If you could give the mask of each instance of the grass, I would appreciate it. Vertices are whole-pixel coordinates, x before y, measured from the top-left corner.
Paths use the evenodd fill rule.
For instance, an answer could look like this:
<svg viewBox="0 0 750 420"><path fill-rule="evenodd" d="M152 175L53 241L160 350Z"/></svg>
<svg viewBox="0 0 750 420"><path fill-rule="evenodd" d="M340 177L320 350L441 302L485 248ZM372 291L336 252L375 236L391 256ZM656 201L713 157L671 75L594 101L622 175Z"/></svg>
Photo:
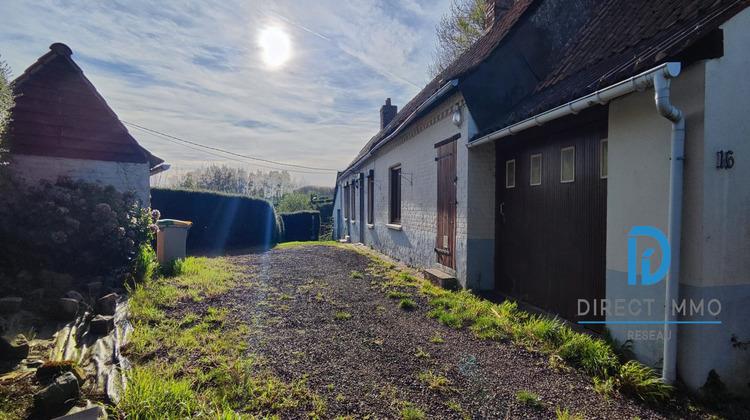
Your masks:
<svg viewBox="0 0 750 420"><path fill-rule="evenodd" d="M302 406L313 415L319 417L325 414L325 402L310 390L304 377L285 382L266 371L261 358L246 354L251 330L242 323L232 322L228 309L209 307L186 312L182 303L200 302L223 293L238 285L239 269L221 257L211 259L190 257L182 261L179 274L172 278L159 277L148 279L131 290L130 309L134 329L129 343L123 347L123 353L134 362L134 368L127 373L127 385L120 402L113 410L115 417L175 419L195 417L238 418L243 413L252 413L267 417L279 417L285 412Z"/></svg>
<svg viewBox="0 0 750 420"><path fill-rule="evenodd" d="M413 310L416 306L415 302L410 299L406 298L403 298L399 303L399 307L404 310L409 311Z"/></svg>
<svg viewBox="0 0 750 420"><path fill-rule="evenodd" d="M427 372L421 373L418 375L418 379L423 382L427 385L429 389L434 390L440 392L446 392L451 390L450 385L450 381L443 375L434 373L430 370Z"/></svg>
<svg viewBox="0 0 750 420"><path fill-rule="evenodd" d="M441 337L439 332L437 331L436 331L434 336L429 340L430 342L436 344L440 344L444 343L444 341Z"/></svg>
<svg viewBox="0 0 750 420"><path fill-rule="evenodd" d="M280 243L276 244L275 248L281 248L279 249L287 248L291 248L307 246L340 246L336 241L292 241L288 242Z"/></svg>
<svg viewBox="0 0 750 420"><path fill-rule="evenodd" d="M558 407L555 412L556 414L556 418L559 420L583 420L582 416L578 414L570 414L568 408L567 408L563 411Z"/></svg>
<svg viewBox="0 0 750 420"><path fill-rule="evenodd" d="M362 279L363 277L363 275L357 271L353 271L350 276L350 278L355 279Z"/></svg>
<svg viewBox="0 0 750 420"><path fill-rule="evenodd" d="M350 313L344 312L340 312L335 315L335 319L338 320L348 320L352 318L352 316Z"/></svg>
<svg viewBox="0 0 750 420"><path fill-rule="evenodd" d="M417 359L424 359L422 360L430 359L430 355L428 353L424 352L422 348L418 346L417 351L414 355Z"/></svg>
<svg viewBox="0 0 750 420"><path fill-rule="evenodd" d="M630 394L646 402L658 402L669 398L672 390L670 386L663 384L653 370L635 361L624 363L622 359L624 346L613 347L616 343L595 338L585 334L574 332L560 320L532 314L519 310L516 303L507 300L499 304L484 300L465 290L453 291L446 290L406 273L395 271L393 266L371 255L366 255L372 260L368 272L384 279L377 285L391 299L410 299L409 288L428 298L431 309L428 313L429 317L453 328L470 328L477 337L497 341L506 340L550 354L554 367L562 368L566 366L582 371L597 380L600 392L610 395L619 392Z"/></svg>
<svg viewBox="0 0 750 420"><path fill-rule="evenodd" d="M387 293L387 297L391 299L404 299L411 298L411 295L407 293L395 291L392 291Z"/></svg>
<svg viewBox="0 0 750 420"><path fill-rule="evenodd" d="M542 406L543 403L536 394L523 390L525 391L520 391L516 394L515 399L520 403L526 406L532 407L535 406Z"/></svg>
<svg viewBox="0 0 750 420"><path fill-rule="evenodd" d="M421 409L414 407L411 403L406 403L403 407L399 413L400 418L404 420L420 420L426 418L424 413Z"/></svg>

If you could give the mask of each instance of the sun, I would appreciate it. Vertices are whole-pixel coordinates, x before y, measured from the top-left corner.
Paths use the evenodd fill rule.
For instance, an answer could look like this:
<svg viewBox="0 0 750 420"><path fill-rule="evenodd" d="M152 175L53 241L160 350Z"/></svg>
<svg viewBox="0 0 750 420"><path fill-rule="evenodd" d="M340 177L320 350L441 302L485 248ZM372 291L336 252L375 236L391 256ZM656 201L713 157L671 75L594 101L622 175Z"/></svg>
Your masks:
<svg viewBox="0 0 750 420"><path fill-rule="evenodd" d="M273 69L281 66L291 57L291 42L289 37L285 31L279 27L275 26L270 26L261 31L258 43L262 50L262 58L265 64Z"/></svg>

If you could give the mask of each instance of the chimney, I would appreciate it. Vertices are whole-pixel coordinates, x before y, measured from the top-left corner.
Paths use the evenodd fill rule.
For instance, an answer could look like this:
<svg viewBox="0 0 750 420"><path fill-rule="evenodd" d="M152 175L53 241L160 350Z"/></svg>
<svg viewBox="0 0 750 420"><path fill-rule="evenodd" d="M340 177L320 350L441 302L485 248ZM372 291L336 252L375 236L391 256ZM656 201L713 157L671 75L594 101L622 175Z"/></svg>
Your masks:
<svg viewBox="0 0 750 420"><path fill-rule="evenodd" d="M487 0L485 12L485 31L489 31L500 18L512 7L515 2L514 0Z"/></svg>
<svg viewBox="0 0 750 420"><path fill-rule="evenodd" d="M393 120L397 113L397 106L391 104L391 98L386 98L385 105L381 106L380 113L380 129L383 129Z"/></svg>

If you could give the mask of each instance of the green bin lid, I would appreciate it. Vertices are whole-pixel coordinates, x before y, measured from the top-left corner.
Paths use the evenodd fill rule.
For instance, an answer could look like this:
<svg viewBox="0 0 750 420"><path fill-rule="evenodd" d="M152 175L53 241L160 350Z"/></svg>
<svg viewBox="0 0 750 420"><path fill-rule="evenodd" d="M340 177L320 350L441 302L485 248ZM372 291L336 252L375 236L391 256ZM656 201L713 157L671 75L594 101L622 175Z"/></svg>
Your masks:
<svg viewBox="0 0 750 420"><path fill-rule="evenodd" d="M192 223L191 221L185 221L173 219L161 219L156 222L156 223L158 227L165 227L169 226L180 227L189 227L193 224Z"/></svg>

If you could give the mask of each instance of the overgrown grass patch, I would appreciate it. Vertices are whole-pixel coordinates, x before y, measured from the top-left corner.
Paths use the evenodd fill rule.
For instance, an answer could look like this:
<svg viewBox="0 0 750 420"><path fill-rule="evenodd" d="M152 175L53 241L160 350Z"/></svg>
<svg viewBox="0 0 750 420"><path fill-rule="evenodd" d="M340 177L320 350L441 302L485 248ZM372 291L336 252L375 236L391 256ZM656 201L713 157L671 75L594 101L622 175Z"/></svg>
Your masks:
<svg viewBox="0 0 750 420"><path fill-rule="evenodd" d="M275 248L291 248L311 246L338 246L338 243L335 241L291 241L289 242L285 242L276 244Z"/></svg>
<svg viewBox="0 0 750 420"><path fill-rule="evenodd" d="M524 405L532 407L535 406L541 406L544 404L537 395L525 390L520 392L516 393L515 400Z"/></svg>
<svg viewBox="0 0 750 420"><path fill-rule="evenodd" d="M403 407L399 413L400 418L404 420L420 420L425 418L425 413L420 409L416 407L409 403L405 403Z"/></svg>
<svg viewBox="0 0 750 420"><path fill-rule="evenodd" d="M337 320L341 320L343 321L348 320L352 318L352 316L350 313L344 312L340 312L336 314L334 318Z"/></svg>
<svg viewBox="0 0 750 420"><path fill-rule="evenodd" d="M387 293L387 297L391 299L400 299L409 298L412 296L409 294L404 292L392 291Z"/></svg>
<svg viewBox="0 0 750 420"><path fill-rule="evenodd" d="M123 347L123 353L133 361L135 367L127 373L127 385L119 405L113 409L117 417L176 419L199 417L222 418L236 418L260 416L276 417L302 406L313 416L325 414L325 402L309 390L305 378L285 382L268 372L262 359L246 354L251 330L246 324L231 321L227 308L188 305L223 294L239 284L239 270L223 258L189 258L181 263L180 274L170 278L161 277L148 280L131 290L130 309L134 330L129 343Z"/></svg>
<svg viewBox="0 0 750 420"><path fill-rule="evenodd" d="M440 392L446 392L451 390L450 385L450 381L446 377L441 374L432 372L431 370L418 374L418 379L423 382L427 385L429 389Z"/></svg>
<svg viewBox="0 0 750 420"><path fill-rule="evenodd" d="M403 298L399 303L399 307L404 310L409 311L413 310L416 306L415 302L410 299L406 298Z"/></svg>
<svg viewBox="0 0 750 420"><path fill-rule="evenodd" d="M573 331L560 320L532 314L519 310L516 303L507 300L497 304L481 299L467 290L451 291L440 288L425 280L420 280L409 274L396 271L392 265L368 255L372 262L367 271L383 279L378 285L388 298L401 299L410 298L414 289L427 298L432 309L427 316L453 328L470 328L477 337L498 341L507 340L551 354L555 363L561 363L584 372L593 377L601 390L611 388L613 392L621 391L635 396L643 401L655 402L670 398L671 387L663 385L653 370L635 361L623 363L619 348L615 351L607 341Z"/></svg>

